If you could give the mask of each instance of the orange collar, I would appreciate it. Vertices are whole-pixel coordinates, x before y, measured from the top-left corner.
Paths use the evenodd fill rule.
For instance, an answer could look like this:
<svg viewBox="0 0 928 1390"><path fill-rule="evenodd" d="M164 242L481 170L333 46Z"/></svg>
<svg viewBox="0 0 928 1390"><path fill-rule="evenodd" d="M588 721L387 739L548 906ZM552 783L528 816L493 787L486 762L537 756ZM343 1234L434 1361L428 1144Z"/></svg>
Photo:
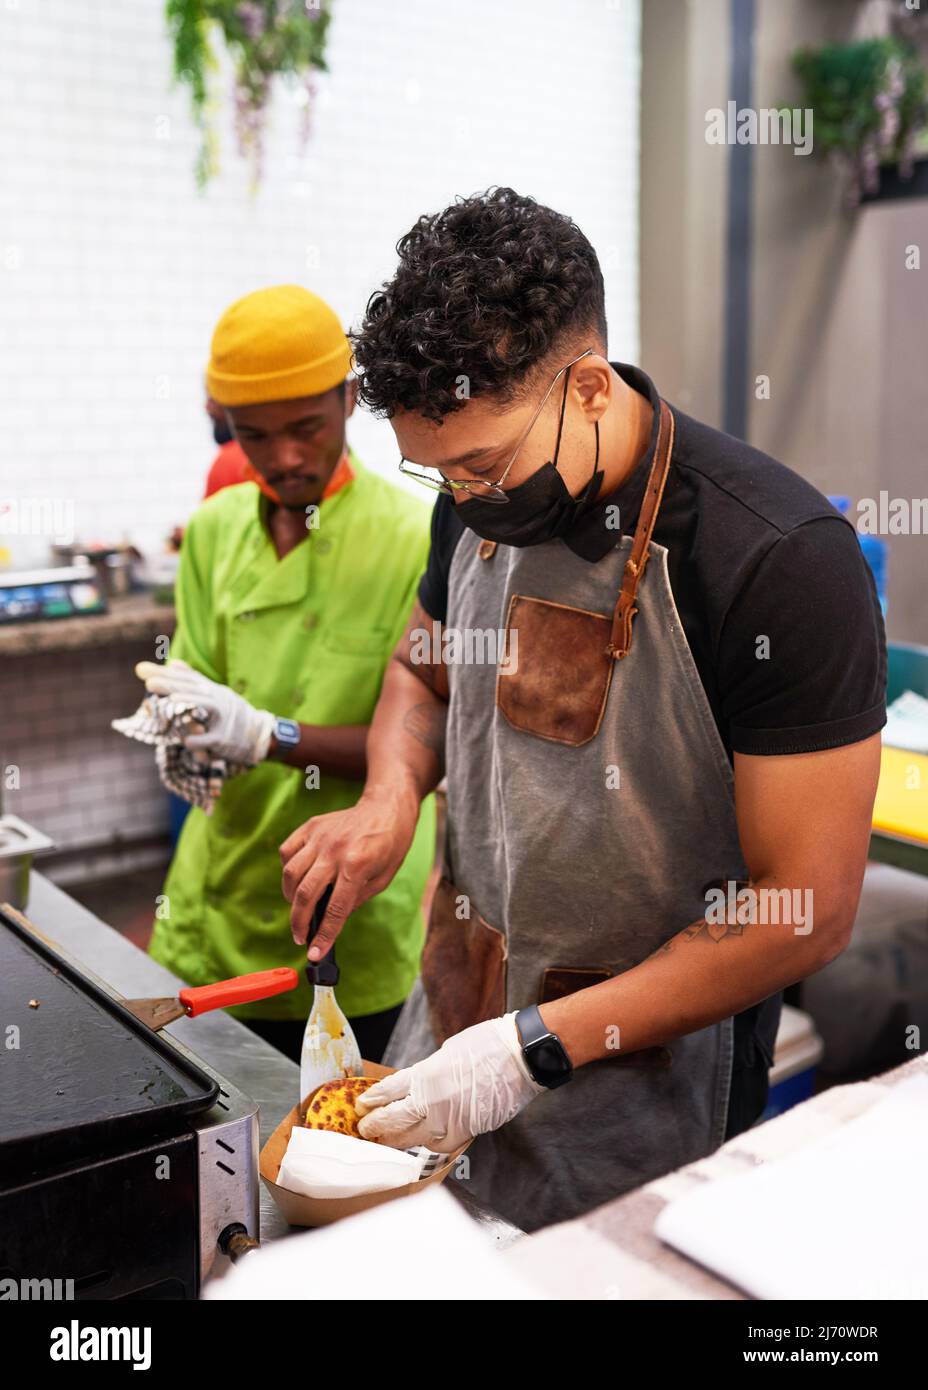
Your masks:
<svg viewBox="0 0 928 1390"><path fill-rule="evenodd" d="M326 499L338 492L341 488L354 479L355 473L350 460L349 453L346 448L324 490L322 500Z"/></svg>
<svg viewBox="0 0 928 1390"><path fill-rule="evenodd" d="M349 456L347 446L324 490L321 500L325 500L332 496L348 483L354 479L355 475ZM243 473L244 479L255 482L262 493L272 501L279 504L281 499L260 473L253 467L246 457Z"/></svg>

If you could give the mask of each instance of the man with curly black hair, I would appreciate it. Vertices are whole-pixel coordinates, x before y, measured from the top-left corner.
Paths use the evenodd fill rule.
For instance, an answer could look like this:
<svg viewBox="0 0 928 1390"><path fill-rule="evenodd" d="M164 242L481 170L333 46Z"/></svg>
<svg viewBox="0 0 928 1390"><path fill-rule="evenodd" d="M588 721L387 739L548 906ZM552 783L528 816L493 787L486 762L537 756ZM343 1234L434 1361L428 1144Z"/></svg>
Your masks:
<svg viewBox="0 0 928 1390"><path fill-rule="evenodd" d="M884 715L885 642L876 591L852 528L810 485L771 458L670 408L641 369L607 359L603 280L593 247L570 219L504 187L463 200L418 222L400 242L397 274L371 300L355 344L362 400L392 422L406 474L437 490L429 561L407 629L387 673L368 741L368 782L358 806L307 822L281 847L294 935L301 941L326 885L335 886L311 956L325 952L356 905L389 884L408 847L420 801L447 774L446 870L436 893L419 976L384 1058L400 1068L361 1098L362 1135L406 1148L419 1142L447 1152L470 1140L470 1189L528 1231L578 1214L711 1151L762 1113L783 988L824 966L848 943L867 853Z"/></svg>

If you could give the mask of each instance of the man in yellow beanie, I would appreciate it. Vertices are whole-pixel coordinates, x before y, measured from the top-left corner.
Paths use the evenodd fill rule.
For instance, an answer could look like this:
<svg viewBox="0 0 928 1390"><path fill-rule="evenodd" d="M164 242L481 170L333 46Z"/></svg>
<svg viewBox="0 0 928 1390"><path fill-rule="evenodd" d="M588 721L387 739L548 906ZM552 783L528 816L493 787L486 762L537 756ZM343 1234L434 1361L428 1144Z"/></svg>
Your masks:
<svg viewBox="0 0 928 1390"><path fill-rule="evenodd" d="M149 671L148 690L192 700L210 711L209 729L189 742L250 770L227 780L211 816L194 806L186 817L150 946L151 955L194 986L261 969L305 964L305 949L294 944L280 882L279 846L306 818L354 806L364 786L366 736L390 654L406 624L429 548L429 508L363 468L346 443L346 422L356 404L349 343L334 311L318 297L300 286L283 285L251 293L226 309L213 336L207 384L249 460L251 481L226 488L200 505L185 532L176 589L178 621L168 665ZM339 942L339 1002L353 1024L363 1056L378 1061L416 974L424 929L420 906L434 854L434 805L428 804L403 868L387 889L351 917ZM288 1054L298 1059L310 998L303 988L230 1011Z"/></svg>

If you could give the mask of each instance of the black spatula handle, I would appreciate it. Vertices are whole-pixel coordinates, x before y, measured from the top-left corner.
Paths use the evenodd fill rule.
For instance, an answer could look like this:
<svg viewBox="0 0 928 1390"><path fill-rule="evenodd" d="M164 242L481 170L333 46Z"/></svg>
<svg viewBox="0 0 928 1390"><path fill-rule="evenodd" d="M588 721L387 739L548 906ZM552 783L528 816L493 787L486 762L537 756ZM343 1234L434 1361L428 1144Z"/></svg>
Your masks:
<svg viewBox="0 0 928 1390"><path fill-rule="evenodd" d="M339 972L335 956L335 947L334 943L326 955L316 962L307 962L306 969L307 978L310 984L330 986L337 985L339 978ZM320 929L335 884L330 884L324 891L313 910L307 940L307 949Z"/></svg>

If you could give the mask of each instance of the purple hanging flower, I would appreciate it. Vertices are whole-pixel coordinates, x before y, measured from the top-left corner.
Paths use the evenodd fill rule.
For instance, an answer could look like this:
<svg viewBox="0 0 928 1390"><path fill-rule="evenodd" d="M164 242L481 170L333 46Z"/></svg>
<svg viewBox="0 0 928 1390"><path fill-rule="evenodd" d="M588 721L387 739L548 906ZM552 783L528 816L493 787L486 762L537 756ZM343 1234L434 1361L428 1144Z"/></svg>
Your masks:
<svg viewBox="0 0 928 1390"><path fill-rule="evenodd" d="M261 5L252 0L244 0L236 8L235 14L245 29L247 37L254 42L264 34L266 26L266 15Z"/></svg>
<svg viewBox="0 0 928 1390"><path fill-rule="evenodd" d="M232 90L234 126L240 152L250 161L256 183L261 174L265 125L273 82L279 77L299 81L305 94L300 115L302 145L308 140L316 88L310 76L311 70L325 70L324 53L330 7L327 0L232 0L232 4L211 4L205 7L221 32L235 63L236 75ZM171 0L168 17L175 31L175 71L191 87L195 115L203 131L203 150L216 145L207 114L208 69L216 65L205 29L191 58L189 35L189 12L202 10L202 0ZM197 181L202 187L215 169L202 150L197 163Z"/></svg>
<svg viewBox="0 0 928 1390"><path fill-rule="evenodd" d="M879 188L880 150L876 137L869 137L861 147L859 162L860 182L865 193L872 194L876 193Z"/></svg>
<svg viewBox="0 0 928 1390"><path fill-rule="evenodd" d="M305 150L311 136L315 102L318 92L313 74L307 73L302 76L302 84L306 99L301 107L298 140L300 149Z"/></svg>

